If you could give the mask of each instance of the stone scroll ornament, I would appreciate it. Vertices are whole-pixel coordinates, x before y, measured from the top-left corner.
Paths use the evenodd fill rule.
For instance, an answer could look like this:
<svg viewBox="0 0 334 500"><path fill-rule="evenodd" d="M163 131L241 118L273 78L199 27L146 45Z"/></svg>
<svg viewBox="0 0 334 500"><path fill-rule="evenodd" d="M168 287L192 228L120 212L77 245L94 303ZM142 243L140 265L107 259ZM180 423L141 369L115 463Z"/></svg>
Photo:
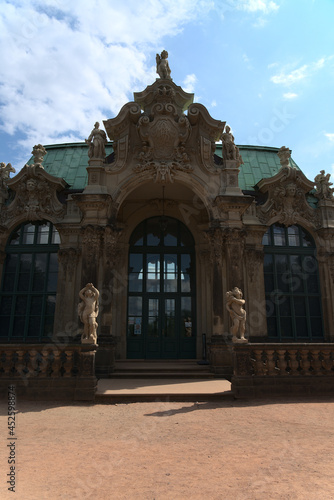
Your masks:
<svg viewBox="0 0 334 500"><path fill-rule="evenodd" d="M88 154L89 158L93 159L105 159L106 154L105 149L105 144L107 144L107 137L105 131L99 129L99 122L96 122L92 131L89 136L85 141L89 146Z"/></svg>
<svg viewBox="0 0 334 500"><path fill-rule="evenodd" d="M171 72L167 58L168 58L168 52L164 49L161 54L162 55L156 54L156 71L161 79L171 79L171 75L170 77Z"/></svg>
<svg viewBox="0 0 334 500"><path fill-rule="evenodd" d="M81 337L81 343L86 344L97 344L97 330L98 324L96 320L99 312L98 302L99 298L99 291L94 287L92 283L88 283L79 293L79 297L83 301L78 304L78 314L82 323L84 324L84 329L83 333Z"/></svg>
<svg viewBox="0 0 334 500"><path fill-rule="evenodd" d="M226 293L226 307L230 315L232 321L232 325L230 331L232 335L232 342L239 343L245 343L249 341L245 337L246 313L245 309L243 307L246 301L241 297L243 296L242 292L239 288L235 287L234 289Z"/></svg>

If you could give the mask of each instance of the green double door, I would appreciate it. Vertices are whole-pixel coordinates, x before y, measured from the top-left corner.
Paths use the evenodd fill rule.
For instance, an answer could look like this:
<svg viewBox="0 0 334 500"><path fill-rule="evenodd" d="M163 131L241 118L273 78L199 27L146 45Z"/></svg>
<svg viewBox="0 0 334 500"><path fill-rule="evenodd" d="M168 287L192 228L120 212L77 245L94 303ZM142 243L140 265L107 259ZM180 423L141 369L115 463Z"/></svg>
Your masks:
<svg viewBox="0 0 334 500"><path fill-rule="evenodd" d="M192 242L192 237L187 229L181 222L174 219L166 218L163 227L160 218L153 218L143 222L133 235L130 244L127 328L127 358L132 359L191 359L196 357L195 298L195 275L194 248Z"/></svg>

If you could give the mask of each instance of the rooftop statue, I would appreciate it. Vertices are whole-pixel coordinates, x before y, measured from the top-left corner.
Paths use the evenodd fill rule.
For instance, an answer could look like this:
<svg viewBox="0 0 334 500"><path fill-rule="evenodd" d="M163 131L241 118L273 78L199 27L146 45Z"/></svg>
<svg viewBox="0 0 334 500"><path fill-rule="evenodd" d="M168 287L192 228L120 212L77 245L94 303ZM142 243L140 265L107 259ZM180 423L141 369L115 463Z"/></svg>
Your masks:
<svg viewBox="0 0 334 500"><path fill-rule="evenodd" d="M224 161L229 160L236 160L238 163L238 168L243 162L243 161L238 148L235 144L233 135L230 131L232 130L230 128L227 124L224 131L221 137L222 143L222 149L223 157Z"/></svg>
<svg viewBox="0 0 334 500"><path fill-rule="evenodd" d="M6 199L8 199L8 187L6 182L9 178L9 176L10 172L14 173L16 172L15 170L9 162L7 165L3 162L1 162L0 165L0 207L4 204Z"/></svg>
<svg viewBox="0 0 334 500"><path fill-rule="evenodd" d="M170 77L171 72L167 58L168 58L168 52L164 49L161 54L161 56L160 57L158 53L156 56L156 71L161 79L171 79L171 75Z"/></svg>
<svg viewBox="0 0 334 500"><path fill-rule="evenodd" d="M89 146L88 154L89 158L101 159L105 159L106 154L105 151L105 144L107 144L107 139L105 131L99 129L99 122L95 122L94 128L89 136L85 141Z"/></svg>
<svg viewBox="0 0 334 500"><path fill-rule="evenodd" d="M282 146L279 150L277 154L279 157L281 165L284 168L286 168L290 166L289 160L291 156L291 154L290 149L284 146Z"/></svg>
<svg viewBox="0 0 334 500"><path fill-rule="evenodd" d="M319 174L315 177L314 181L316 186L316 190L315 195L318 199L333 200L333 193L334 189L330 187L334 184L330 182L330 174L325 175L325 170L321 170Z"/></svg>
<svg viewBox="0 0 334 500"><path fill-rule="evenodd" d="M42 164L44 157L47 153L47 152L44 147L40 144L36 145L33 148L32 154L34 159L34 164L39 166L43 168L42 165Z"/></svg>

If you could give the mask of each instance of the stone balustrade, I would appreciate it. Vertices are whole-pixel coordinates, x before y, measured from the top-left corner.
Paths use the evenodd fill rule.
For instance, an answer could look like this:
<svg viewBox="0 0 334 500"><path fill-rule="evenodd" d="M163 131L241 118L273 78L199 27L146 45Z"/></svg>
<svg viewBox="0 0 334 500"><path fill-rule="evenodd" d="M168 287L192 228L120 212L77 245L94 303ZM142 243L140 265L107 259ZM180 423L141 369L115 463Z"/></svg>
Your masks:
<svg viewBox="0 0 334 500"><path fill-rule="evenodd" d="M313 344L275 344L251 344L234 346L234 374L232 382L236 395L287 394L291 393L296 394L312 394L333 392L334 386L334 345L321 343Z"/></svg>
<svg viewBox="0 0 334 500"><path fill-rule="evenodd" d="M19 393L30 398L38 394L48 399L56 397L68 399L93 399L96 385L95 368L95 360L96 346L92 345L64 344L25 344L14 345L0 344L0 391L4 392L8 383L14 384L18 389Z"/></svg>

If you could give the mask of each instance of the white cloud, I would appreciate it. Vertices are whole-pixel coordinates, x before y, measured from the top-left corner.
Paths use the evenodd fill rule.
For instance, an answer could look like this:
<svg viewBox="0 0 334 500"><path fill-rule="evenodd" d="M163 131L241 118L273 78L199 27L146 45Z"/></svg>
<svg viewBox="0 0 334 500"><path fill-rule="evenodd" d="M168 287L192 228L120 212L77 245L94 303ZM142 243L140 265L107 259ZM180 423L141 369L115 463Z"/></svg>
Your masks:
<svg viewBox="0 0 334 500"><path fill-rule="evenodd" d="M215 106L216 108L217 104L216 100L213 100L210 105L213 109Z"/></svg>
<svg viewBox="0 0 334 500"><path fill-rule="evenodd" d="M330 142L334 142L334 133L325 133L325 135L329 140Z"/></svg>
<svg viewBox="0 0 334 500"><path fill-rule="evenodd" d="M276 11L279 9L279 5L273 1L269 0L240 0L237 5L240 10L243 10L251 12L261 12L265 14Z"/></svg>
<svg viewBox="0 0 334 500"><path fill-rule="evenodd" d="M156 79L155 52L163 50L163 38L180 33L186 23L199 19L202 13L213 7L212 0L197 2L190 0L162 0L156 3L149 0L118 2L103 0L98 2L54 0L45 0L40 4L32 0L25 0L24 2L0 3L0 44L7 49L0 51L0 67L5 68L0 75L0 129L10 134L20 133L22 145L30 150L35 143L51 143L82 140L87 137L95 122L115 115L126 102L133 99L131 92L141 90ZM189 75L189 86L194 85L196 80ZM172 56L170 52L169 61L173 72Z"/></svg>
<svg viewBox="0 0 334 500"><path fill-rule="evenodd" d="M288 100L290 99L294 99L299 96L298 95L298 94L292 92L288 92L283 94L283 98Z"/></svg>
<svg viewBox="0 0 334 500"><path fill-rule="evenodd" d="M190 93L194 93L195 85L197 81L197 78L195 74L191 74L187 75L183 82L183 86L182 87L184 91Z"/></svg>
<svg viewBox="0 0 334 500"><path fill-rule="evenodd" d="M327 60L331 60L331 56L327 58L321 58L317 61L312 63L306 64L298 68L288 72L283 68L280 73L273 76L270 79L273 83L288 86L292 85L304 79L309 77L324 67ZM268 68L273 66L274 65L269 65Z"/></svg>

